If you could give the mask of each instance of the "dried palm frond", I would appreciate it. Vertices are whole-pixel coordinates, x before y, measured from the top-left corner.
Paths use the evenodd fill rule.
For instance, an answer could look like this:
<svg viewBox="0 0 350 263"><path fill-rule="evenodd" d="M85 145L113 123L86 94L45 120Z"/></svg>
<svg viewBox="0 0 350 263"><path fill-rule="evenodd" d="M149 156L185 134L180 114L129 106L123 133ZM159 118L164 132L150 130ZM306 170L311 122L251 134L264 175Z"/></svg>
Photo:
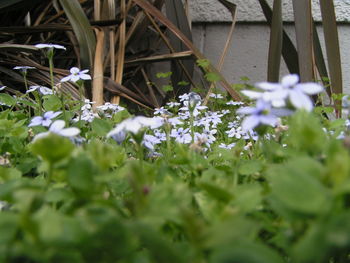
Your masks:
<svg viewBox="0 0 350 263"><path fill-rule="evenodd" d="M50 85L49 68L43 52L33 47L39 43L51 43L60 44L66 47L66 51L56 51L54 59L55 84L59 83L60 79L69 73L69 69L74 66L89 70L93 77L91 85L87 85L86 96L96 101L98 105L106 101L119 102L120 97L124 98L127 103L148 108L158 107L170 99L190 90L195 84L192 78L196 60L205 58L195 47L192 41L191 27L187 16L188 10L181 1L156 0L152 1L136 0L56 0L47 1L37 0L31 1L18 0L14 1L4 1L0 6L1 21L0 34L0 80L2 84L12 87L18 91L24 91L21 75L12 70L14 66L21 65L33 66L37 68L27 74L31 84L40 85ZM168 68L173 72L170 80L174 91L166 93L154 83L156 79L153 68L159 62L168 64ZM215 67L211 65L208 70L220 76L222 86L229 92L234 99L240 100L239 96ZM64 92L70 93L78 99L77 87L71 83L62 83L61 88ZM166 14L160 11L165 5ZM178 85L185 81L189 85Z"/></svg>

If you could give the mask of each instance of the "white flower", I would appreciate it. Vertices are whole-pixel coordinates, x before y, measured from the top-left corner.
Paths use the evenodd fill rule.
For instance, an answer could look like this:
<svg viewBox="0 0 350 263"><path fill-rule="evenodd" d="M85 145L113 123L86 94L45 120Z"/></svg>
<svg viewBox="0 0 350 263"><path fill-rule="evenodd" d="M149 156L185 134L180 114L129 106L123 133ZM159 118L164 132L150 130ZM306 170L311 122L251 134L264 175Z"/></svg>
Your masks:
<svg viewBox="0 0 350 263"><path fill-rule="evenodd" d="M219 94L211 93L210 96L212 98L219 99L223 99L224 98L223 95L218 93Z"/></svg>
<svg viewBox="0 0 350 263"><path fill-rule="evenodd" d="M175 141L179 143L186 144L190 143L192 140L192 138L190 134L189 133L189 128L184 129L184 128L180 127L182 128L176 129L172 129L170 135L170 137L175 138Z"/></svg>
<svg viewBox="0 0 350 263"><path fill-rule="evenodd" d="M217 147L224 149L228 149L229 150L233 148L236 144L236 143L227 144L227 145L223 143L222 143Z"/></svg>
<svg viewBox="0 0 350 263"><path fill-rule="evenodd" d="M178 117L175 117L167 119L167 123L168 122L173 126L181 125L183 124Z"/></svg>
<svg viewBox="0 0 350 263"><path fill-rule="evenodd" d="M79 134L81 130L75 127L68 128L64 128L65 124L65 121L61 120L55 120L51 125L48 132L40 133L35 136L33 140L34 141L41 138L48 136L51 133L66 137L73 137Z"/></svg>
<svg viewBox="0 0 350 263"><path fill-rule="evenodd" d="M239 101L234 101L232 100L228 102L227 101L226 105L239 106L245 104L243 102Z"/></svg>
<svg viewBox="0 0 350 263"><path fill-rule="evenodd" d="M304 109L310 112L313 108L313 103L309 96L317 94L324 90L322 86L318 84L314 83L299 83L299 76L295 74L290 74L282 78L281 83L277 83L261 82L256 84L256 87L265 91L266 92L259 92L247 90L243 90L242 93L252 99L262 99L266 101L266 102L270 102L273 107L284 107L286 104L286 99L288 99L293 106L298 109Z"/></svg>
<svg viewBox="0 0 350 263"><path fill-rule="evenodd" d="M226 132L231 139L233 137L237 139L243 138L242 137L245 133L244 131L243 133L242 127L238 127L236 128L234 127L229 130L227 131Z"/></svg>
<svg viewBox="0 0 350 263"><path fill-rule="evenodd" d="M38 90L40 94L45 95L49 95L53 94L53 91L50 89L44 86L30 86L28 90L27 89L26 93L34 92L32 91Z"/></svg>
<svg viewBox="0 0 350 263"><path fill-rule="evenodd" d="M61 111L56 112L50 111L47 112L43 114L45 115L41 116L37 116L32 119L30 125L29 123L28 127L38 126L40 125L42 126L49 127L52 122L52 118L53 119L62 113L61 112Z"/></svg>
<svg viewBox="0 0 350 263"><path fill-rule="evenodd" d="M89 74L85 74L89 71L88 69L80 71L80 69L76 67L72 67L70 70L70 72L71 74L61 79L61 82L65 82L69 81L76 82L80 80L91 80L91 76Z"/></svg>
<svg viewBox="0 0 350 263"><path fill-rule="evenodd" d="M182 105L180 103L176 102L168 102L166 105L170 108L176 107Z"/></svg>
<svg viewBox="0 0 350 263"><path fill-rule="evenodd" d="M55 44L36 44L35 47L41 49L61 49L66 50L66 48L64 46Z"/></svg>
<svg viewBox="0 0 350 263"><path fill-rule="evenodd" d="M150 150L154 151L154 146L161 143L162 141L158 138L155 136L147 134L145 134L143 140L143 142L142 142L144 146Z"/></svg>
<svg viewBox="0 0 350 263"><path fill-rule="evenodd" d="M3 90L7 87L5 86L1 86L0 89L1 92Z"/></svg>
<svg viewBox="0 0 350 263"><path fill-rule="evenodd" d="M142 116L138 116L136 117L130 118L125 120L120 123L111 131L107 134L107 137L110 137L114 139L118 142L120 143L121 142L125 139L126 133L131 132L129 133L135 134L139 133L141 129L146 128L156 129L163 125L164 121L164 119L159 117L150 118Z"/></svg>
<svg viewBox="0 0 350 263"><path fill-rule="evenodd" d="M170 115L168 116L172 115L168 110L163 107L159 108L155 108L154 115Z"/></svg>
<svg viewBox="0 0 350 263"><path fill-rule="evenodd" d="M199 115L201 110L207 109L207 106L201 106L201 102L197 102L196 104L192 104L191 101L184 101L184 107L183 107L178 110L183 111L191 111L194 117L198 116Z"/></svg>
<svg viewBox="0 0 350 263"><path fill-rule="evenodd" d="M35 69L35 67L27 66L16 66L12 69L19 70L23 73L26 74L29 69Z"/></svg>

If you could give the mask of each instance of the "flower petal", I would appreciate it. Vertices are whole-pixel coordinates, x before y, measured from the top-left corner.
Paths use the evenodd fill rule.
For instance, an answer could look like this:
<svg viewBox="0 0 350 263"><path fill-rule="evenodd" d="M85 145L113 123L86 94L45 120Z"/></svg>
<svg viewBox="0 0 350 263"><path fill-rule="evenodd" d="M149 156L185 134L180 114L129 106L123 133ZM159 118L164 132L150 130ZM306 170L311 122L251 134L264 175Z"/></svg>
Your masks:
<svg viewBox="0 0 350 263"><path fill-rule="evenodd" d="M287 88L292 87L298 83L299 81L299 76L296 74L289 74L291 75L287 75L283 77L281 83L283 87Z"/></svg>
<svg viewBox="0 0 350 263"><path fill-rule="evenodd" d="M251 99L257 99L262 97L263 95L263 93L249 90L242 90L241 93L245 95L245 96L250 98Z"/></svg>
<svg viewBox="0 0 350 263"><path fill-rule="evenodd" d="M256 87L267 91L274 91L274 90L282 88L281 84L277 83L264 82L260 82L255 84Z"/></svg>
<svg viewBox="0 0 350 263"><path fill-rule="evenodd" d="M72 137L78 135L80 133L80 129L79 129L75 127L70 127L72 128L66 128L59 131L59 134L62 136L68 137Z"/></svg>
<svg viewBox="0 0 350 263"><path fill-rule="evenodd" d="M69 75L65 77L60 80L60 82L65 82L70 81L70 80L72 76L70 75Z"/></svg>
<svg viewBox="0 0 350 263"><path fill-rule="evenodd" d="M65 125L65 121L61 120L57 120L53 122L49 129L51 132L58 133L63 129Z"/></svg>
<svg viewBox="0 0 350 263"><path fill-rule="evenodd" d="M312 82L308 83L301 83L296 85L295 88L300 90L305 93L309 95L312 95L317 94L323 91L325 89L322 86L316 83L311 83Z"/></svg>
<svg viewBox="0 0 350 263"><path fill-rule="evenodd" d="M289 99L290 97L290 101L295 108L300 109L304 109L310 112L312 110L313 106L313 104L310 98L306 95L300 91L296 90L292 90L291 89Z"/></svg>
<svg viewBox="0 0 350 263"><path fill-rule="evenodd" d="M242 123L242 128L245 132L246 131L253 129L257 126L259 125L260 121L260 120L259 116L255 115L251 115L253 116L249 116L244 119Z"/></svg>

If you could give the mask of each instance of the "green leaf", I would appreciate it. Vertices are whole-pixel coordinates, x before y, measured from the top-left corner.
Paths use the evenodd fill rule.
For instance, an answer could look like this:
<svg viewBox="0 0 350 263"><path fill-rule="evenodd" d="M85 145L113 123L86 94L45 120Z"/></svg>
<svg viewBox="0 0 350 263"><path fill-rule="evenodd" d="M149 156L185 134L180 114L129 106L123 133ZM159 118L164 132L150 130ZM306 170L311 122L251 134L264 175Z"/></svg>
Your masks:
<svg viewBox="0 0 350 263"><path fill-rule="evenodd" d="M107 133L112 129L112 125L106 120L97 118L93 118L95 119L91 122L91 127L93 132L98 136L106 136Z"/></svg>
<svg viewBox="0 0 350 263"><path fill-rule="evenodd" d="M221 78L218 74L211 72L209 72L205 74L205 77L207 81L212 82L216 82L221 80Z"/></svg>
<svg viewBox="0 0 350 263"><path fill-rule="evenodd" d="M164 85L163 84L162 89L164 92L168 92L173 91L173 86L171 85Z"/></svg>
<svg viewBox="0 0 350 263"><path fill-rule="evenodd" d="M93 191L94 187L94 182L93 177L96 170L91 160L85 156L83 155L79 155L79 156L75 158L69 163L68 170L68 180L69 184L73 189L78 191L79 192L90 193Z"/></svg>
<svg viewBox="0 0 350 263"><path fill-rule="evenodd" d="M171 76L172 74L172 72L158 72L156 75L157 78L167 78Z"/></svg>
<svg viewBox="0 0 350 263"><path fill-rule="evenodd" d="M60 99L55 95L48 95L44 97L43 108L44 106L45 111L57 111L61 109L62 107L62 103Z"/></svg>
<svg viewBox="0 0 350 263"><path fill-rule="evenodd" d="M246 161L242 161L239 166L238 172L243 175L252 175L261 171L263 167L262 162L258 160L244 160Z"/></svg>
<svg viewBox="0 0 350 263"><path fill-rule="evenodd" d="M306 215L313 215L325 213L330 206L330 194L320 181L320 179L323 168L319 163L310 158L297 158L291 160L284 164L276 165L270 168L267 173L267 178L271 187L271 198L279 202L286 209Z"/></svg>
<svg viewBox="0 0 350 263"><path fill-rule="evenodd" d="M210 65L210 61L207 59L198 59L197 61L197 65L202 68L205 69L207 69Z"/></svg>
<svg viewBox="0 0 350 263"><path fill-rule="evenodd" d="M273 263L282 263L284 262L277 252L274 251L270 248L261 244L244 241L233 242L231 246L226 245L216 250L212 255L209 261L211 263L243 263L241 262L248 263L259 263L266 262Z"/></svg>
<svg viewBox="0 0 350 263"><path fill-rule="evenodd" d="M69 139L52 133L44 137L40 138L36 140L30 145L30 149L34 154L39 156L48 162L52 164L60 161L66 158L70 157L71 154L74 148L74 146Z"/></svg>
<svg viewBox="0 0 350 263"><path fill-rule="evenodd" d="M9 95L10 94L4 93L0 93L0 104L4 104L8 106L12 106L16 104L16 99Z"/></svg>

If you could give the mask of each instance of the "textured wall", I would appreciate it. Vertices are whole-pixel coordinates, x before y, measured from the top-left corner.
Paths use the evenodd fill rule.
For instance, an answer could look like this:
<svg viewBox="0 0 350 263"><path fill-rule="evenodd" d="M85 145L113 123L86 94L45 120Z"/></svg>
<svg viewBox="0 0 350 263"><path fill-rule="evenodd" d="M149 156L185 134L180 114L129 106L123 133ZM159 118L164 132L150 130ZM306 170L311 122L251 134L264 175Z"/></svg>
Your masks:
<svg viewBox="0 0 350 263"><path fill-rule="evenodd" d="M191 15L194 22L218 22L231 21L231 16L229 12L216 0L189 0L190 5L191 9ZM237 14L237 20L240 21L251 21L249 22L265 21L263 14L262 14L260 6L257 0L229 0L238 5ZM350 0L333 0L336 7L337 17L338 21L346 22L350 22ZM293 14L291 0L282 0L283 4L283 17L285 21L293 21ZM318 4L319 0L313 0L313 14L316 21L319 21L321 16L319 6ZM274 2L271 0L267 0L271 3Z"/></svg>
<svg viewBox="0 0 350 263"><path fill-rule="evenodd" d="M231 46L227 55L222 73L230 83L241 83L240 78L245 76L250 78L252 84L256 82L266 80L267 70L267 65L268 47L270 30L268 26L261 24L237 24L235 30ZM228 23L195 23L193 26L194 41L197 47L210 59L213 64L217 64L224 46L230 26ZM339 25L339 33L342 61L342 66L344 85L344 90L350 95L350 25ZM287 25L285 28L291 38L295 40L295 33L293 25ZM288 72L282 60L281 75L287 74ZM320 39L323 40L322 28L318 27Z"/></svg>

